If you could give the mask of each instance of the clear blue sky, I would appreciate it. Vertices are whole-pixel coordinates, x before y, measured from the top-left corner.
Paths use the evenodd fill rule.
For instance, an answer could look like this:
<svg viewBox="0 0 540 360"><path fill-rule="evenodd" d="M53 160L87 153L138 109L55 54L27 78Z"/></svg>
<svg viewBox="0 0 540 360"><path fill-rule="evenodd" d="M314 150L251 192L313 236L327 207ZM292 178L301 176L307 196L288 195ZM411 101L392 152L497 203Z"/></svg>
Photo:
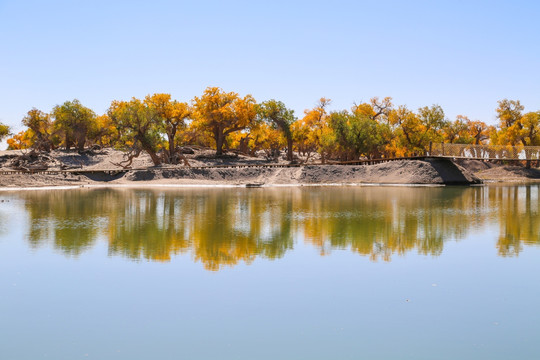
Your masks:
<svg viewBox="0 0 540 360"><path fill-rule="evenodd" d="M251 93L258 101L274 98L283 101L299 115L323 96L333 99L332 109L349 108L355 102L367 101L374 96L392 96L395 104L405 104L413 109L435 103L441 105L450 119L461 114L493 124L497 99L520 99L528 111L540 110L540 1L534 1L158 1L0 1L0 120L20 130L20 120L32 106L49 112L54 105L76 98L99 113L104 113L112 99L127 99L157 92L170 92L175 99L186 101L199 94L208 86L217 86L243 94Z"/></svg>

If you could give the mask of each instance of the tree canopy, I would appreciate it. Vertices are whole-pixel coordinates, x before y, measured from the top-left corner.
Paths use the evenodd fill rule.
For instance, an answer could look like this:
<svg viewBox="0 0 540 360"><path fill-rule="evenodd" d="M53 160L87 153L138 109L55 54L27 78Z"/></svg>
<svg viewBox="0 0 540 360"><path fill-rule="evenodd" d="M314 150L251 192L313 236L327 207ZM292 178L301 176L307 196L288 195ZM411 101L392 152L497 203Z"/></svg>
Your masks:
<svg viewBox="0 0 540 360"><path fill-rule="evenodd" d="M67 101L62 104L54 107L51 114L54 118L54 132L60 136L65 147L67 149L74 145L76 146L79 151L83 150L86 144L89 132L96 126L96 115L92 110L84 106L76 99L72 101Z"/></svg>
<svg viewBox="0 0 540 360"><path fill-rule="evenodd" d="M10 134L10 130L9 126L8 126L4 124L0 123L0 140L2 140L7 136Z"/></svg>
<svg viewBox="0 0 540 360"><path fill-rule="evenodd" d="M130 145L133 155L138 156L143 150L149 154L154 164L157 165L163 163L157 153L159 150L161 141L160 132L161 119L156 108L148 105L149 104L136 98L129 101L113 101L108 111L108 115L117 129L120 135L121 142L126 145ZM131 157L129 163L130 165L133 157Z"/></svg>
<svg viewBox="0 0 540 360"><path fill-rule="evenodd" d="M182 160L186 163L182 148L191 145L214 149L217 157L231 150L252 156L261 151L274 158L284 152L286 160L295 162L295 151L301 162L307 162L317 155L322 162L329 160L350 160L409 156L426 154L431 143L480 144L531 146L540 146L540 111L527 112L518 100L500 99L495 110L499 122L497 126L489 126L484 122L459 115L454 119L448 119L441 106L434 104L413 110L404 105L395 105L390 97L375 97L366 102L355 103L350 109L330 110L332 100L322 97L298 119L293 111L282 102L274 99L258 102L250 95L241 96L235 92L227 92L217 87L208 87L201 95L189 100L180 101L165 93L150 94L142 99L113 100L106 114L98 115L75 99L56 106L48 113L35 108L30 109L21 122L27 128L7 140L10 149L32 148L43 151L59 148L69 149L75 147L78 151L95 144L129 150L128 163L142 152L147 152L156 166L163 163L175 164ZM10 131L8 127L0 124L0 137L6 137Z"/></svg>
<svg viewBox="0 0 540 360"><path fill-rule="evenodd" d="M222 154L226 138L231 133L243 130L251 124L255 119L257 114L256 101L250 94L242 98L236 92L225 92L221 89L217 87L210 87L206 89L201 97L195 97L193 101L194 109L194 125L201 131L209 133L215 141L216 152L217 156Z"/></svg>
<svg viewBox="0 0 540 360"><path fill-rule="evenodd" d="M272 99L261 103L258 109L258 113L261 120L267 123L271 126L280 130L287 141L287 161L293 161L293 139L291 126L296 120L293 110L288 109L283 102Z"/></svg>

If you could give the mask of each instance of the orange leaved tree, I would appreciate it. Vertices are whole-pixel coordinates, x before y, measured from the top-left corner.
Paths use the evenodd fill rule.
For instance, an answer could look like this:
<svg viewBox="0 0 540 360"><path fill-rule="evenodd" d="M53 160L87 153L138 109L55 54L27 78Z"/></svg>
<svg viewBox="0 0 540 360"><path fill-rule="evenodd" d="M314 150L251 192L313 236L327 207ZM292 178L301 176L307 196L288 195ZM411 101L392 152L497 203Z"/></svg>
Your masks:
<svg viewBox="0 0 540 360"><path fill-rule="evenodd" d="M216 155L222 155L225 141L228 134L245 129L248 125L256 119L257 113L256 102L250 94L242 98L235 92L225 92L221 89L217 87L210 87L206 89L201 97L195 97L193 101L194 111L194 121L198 129L210 133L214 139L216 144Z"/></svg>

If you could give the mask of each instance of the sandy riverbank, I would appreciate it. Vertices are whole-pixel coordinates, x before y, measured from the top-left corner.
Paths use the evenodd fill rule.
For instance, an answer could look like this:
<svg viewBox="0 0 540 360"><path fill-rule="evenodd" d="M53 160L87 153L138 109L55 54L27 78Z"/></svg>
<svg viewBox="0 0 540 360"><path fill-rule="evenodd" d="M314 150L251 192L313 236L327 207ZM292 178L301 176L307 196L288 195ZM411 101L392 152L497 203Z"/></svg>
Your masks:
<svg viewBox="0 0 540 360"><path fill-rule="evenodd" d="M0 175L0 187L5 188L51 187L60 186L112 186L131 185L190 186L244 186L248 184L263 184L267 186L294 185L376 184L441 185L464 184L478 184L482 181L470 171L447 160L408 160L369 165L307 165L299 167L291 167L197 168L201 166L230 165L274 164L266 159L234 155L216 158L208 151L200 151L187 156L190 166L179 165L165 168L153 167L148 156L143 155L135 160L132 166L139 169L115 174L102 173L86 174L8 174ZM75 152L56 151L48 154L46 158L35 159L34 163L25 163L24 166L33 166L37 163L47 165L49 170L73 169L78 170L100 170L121 169L117 164L122 161L123 153L112 149L105 149L95 153L79 154ZM0 170L12 170L20 152L6 151L0 153Z"/></svg>
<svg viewBox="0 0 540 360"><path fill-rule="evenodd" d="M456 163L469 171L486 183L499 182L521 182L525 183L530 182L540 182L540 168L531 168L527 169L526 167L522 166L503 164L497 164L489 162L474 160L460 160Z"/></svg>
<svg viewBox="0 0 540 360"><path fill-rule="evenodd" d="M521 166L500 165L476 160L459 161L455 163L448 160L411 160L397 161L373 165L307 165L299 167L281 168L268 167L222 168L196 168L203 166L226 165L256 165L275 164L276 160L270 161L262 157L249 157L241 155L232 155L216 158L211 150L198 150L187 156L190 166L178 165L166 168L154 167L148 155L142 155L133 162L132 167L138 169L116 174L103 173L85 174L62 173L58 174L8 174L0 175L0 188L11 188L101 186L152 186L244 186L248 184L260 184L266 186L301 185L351 185L355 184L406 185L433 185L478 184L482 182L523 182L540 181L540 169L527 169ZM106 149L82 154L73 151L55 151L45 156L23 164L16 162L21 151L0 151L0 171L14 170L14 163L25 166L46 165L49 170L91 170L95 171L121 169L117 164L123 160L123 152L111 149ZM276 163L286 163L282 158Z"/></svg>

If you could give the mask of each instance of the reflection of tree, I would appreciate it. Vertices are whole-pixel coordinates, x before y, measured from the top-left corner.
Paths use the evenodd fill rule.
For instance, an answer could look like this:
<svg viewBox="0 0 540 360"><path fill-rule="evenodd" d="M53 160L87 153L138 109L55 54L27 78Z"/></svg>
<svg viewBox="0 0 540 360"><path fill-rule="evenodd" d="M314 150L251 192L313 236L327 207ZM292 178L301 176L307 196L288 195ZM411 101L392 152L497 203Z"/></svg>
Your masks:
<svg viewBox="0 0 540 360"><path fill-rule="evenodd" d="M121 191L122 198L110 212L108 228L109 254L121 254L129 258L135 259L144 258L149 260L164 261L170 260L171 255L183 252L190 246L187 238L182 216L186 209L175 203L175 198L171 196L161 196L151 192L133 190L135 191Z"/></svg>
<svg viewBox="0 0 540 360"><path fill-rule="evenodd" d="M35 192L26 193L26 207L29 213L30 220L28 239L32 246L37 246L50 239L54 242L56 248L60 249L67 254L77 255L86 249L92 246L99 232L99 225L103 220L106 205L111 202L111 193L102 191L60 191Z"/></svg>
<svg viewBox="0 0 540 360"><path fill-rule="evenodd" d="M207 269L214 270L244 262L249 263L258 257L273 259L281 257L293 246L294 238L298 237L318 248L322 255L336 248L348 249L374 259L390 260L393 254L402 254L414 250L426 255L440 255L446 239L463 239L471 228L477 228L491 220L494 213L498 214L501 228L498 248L501 255L518 254L524 244L540 244L540 228L538 186L522 187L450 188L311 188L170 190L162 191L115 189L33 192L25 193L26 207L30 217L28 238L33 247L50 240L66 254L76 255L93 245L99 236L108 238L109 254L154 261L169 261L174 254L190 253L195 260L202 262Z"/></svg>
<svg viewBox="0 0 540 360"><path fill-rule="evenodd" d="M499 187L493 189L490 193L490 201L500 207L499 215L500 233L497 246L500 255L505 256L510 256L517 255L521 252L523 244L530 245L540 245L540 219L539 215L540 201L539 193L540 187L527 186Z"/></svg>
<svg viewBox="0 0 540 360"><path fill-rule="evenodd" d="M321 248L322 253L328 252L328 248L350 248L354 251L364 255L368 255L373 259L381 258L388 261L392 253L402 254L416 248L422 254L438 255L442 251L443 240L452 237L460 237L466 232L468 225L462 221L459 212L447 214L445 210L452 206L456 198L469 195L470 189L414 188L351 188L345 189L333 188L317 194L306 190L303 194L301 209L296 206L294 211L310 215L300 225L304 231L306 240Z"/></svg>
<svg viewBox="0 0 540 360"><path fill-rule="evenodd" d="M274 259L283 256L293 245L291 218L291 200L280 200L281 195L270 191L255 193L243 191L217 190L178 191L116 190L103 190L60 191L27 193L27 207L31 220L28 242L37 247L52 237L56 248L70 254L77 254L92 245L100 233L108 238L110 255L120 254L128 258L167 261L174 255L191 250L195 260L200 261L209 269L216 270L225 265L234 265L241 261L251 262L258 256Z"/></svg>
<svg viewBox="0 0 540 360"><path fill-rule="evenodd" d="M283 256L286 250L292 248L293 242L290 217L291 203L287 197L281 197L279 192L256 190L252 192L238 191L232 194L228 191L215 191L207 193L201 201L204 206L203 211L197 212L193 224L200 224L193 233L193 251L195 259L202 261L208 269L217 270L223 265L234 265L240 261L251 262L258 255L273 259Z"/></svg>

